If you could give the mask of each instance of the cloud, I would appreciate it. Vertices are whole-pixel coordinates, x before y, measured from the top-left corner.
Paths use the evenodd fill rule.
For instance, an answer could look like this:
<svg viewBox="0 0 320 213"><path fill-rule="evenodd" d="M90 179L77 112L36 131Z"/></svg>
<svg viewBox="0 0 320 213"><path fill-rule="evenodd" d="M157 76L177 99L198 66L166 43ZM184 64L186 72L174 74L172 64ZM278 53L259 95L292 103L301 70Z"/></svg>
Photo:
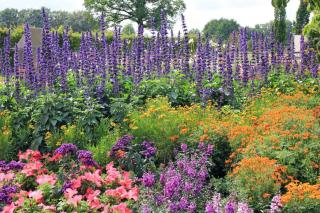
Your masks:
<svg viewBox="0 0 320 213"><path fill-rule="evenodd" d="M84 9L83 4L83 0L0 0L0 9L11 8L21 9L32 8L38 9L44 6L45 7L49 8L52 10L61 10L72 11Z"/></svg>
<svg viewBox="0 0 320 213"><path fill-rule="evenodd" d="M226 18L235 20L242 26L248 26L252 27L257 24L265 23L273 20L274 16L274 10L271 4L271 0L185 0L187 8L185 12L186 19L187 23L189 29L196 28L202 30L207 22L208 22L212 19ZM288 5L287 10L287 18L290 20L294 20L299 4L300 0L291 0ZM176 31L181 29L180 24L181 23L177 23L175 27Z"/></svg>

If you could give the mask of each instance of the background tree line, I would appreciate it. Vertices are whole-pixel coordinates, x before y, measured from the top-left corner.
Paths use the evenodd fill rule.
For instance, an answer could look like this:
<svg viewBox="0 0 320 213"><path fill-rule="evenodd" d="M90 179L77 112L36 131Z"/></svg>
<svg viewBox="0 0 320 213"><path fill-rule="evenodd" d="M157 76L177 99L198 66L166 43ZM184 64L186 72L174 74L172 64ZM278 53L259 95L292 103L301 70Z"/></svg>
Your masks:
<svg viewBox="0 0 320 213"><path fill-rule="evenodd" d="M60 26L67 26L71 27L74 32L92 31L98 29L98 20L90 12L86 11L77 11L73 12L61 11L50 11L50 9L46 9L49 16L51 27L56 28ZM41 9L27 9L19 10L11 8L8 8L0 11L0 28L9 28L13 29L25 23L29 23L30 26L37 27L42 27L42 22Z"/></svg>

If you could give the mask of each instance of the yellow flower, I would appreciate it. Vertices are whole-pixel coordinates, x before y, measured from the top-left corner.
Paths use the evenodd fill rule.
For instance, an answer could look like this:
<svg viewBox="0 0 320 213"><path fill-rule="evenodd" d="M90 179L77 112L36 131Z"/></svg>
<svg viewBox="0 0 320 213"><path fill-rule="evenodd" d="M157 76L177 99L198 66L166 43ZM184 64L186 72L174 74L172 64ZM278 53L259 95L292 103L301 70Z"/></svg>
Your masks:
<svg viewBox="0 0 320 213"><path fill-rule="evenodd" d="M46 131L45 137L45 141L49 140L52 136L52 133L48 131L47 133Z"/></svg>
<svg viewBox="0 0 320 213"><path fill-rule="evenodd" d="M56 142L56 146L61 146L62 142L62 138L58 138L60 139Z"/></svg>
<svg viewBox="0 0 320 213"><path fill-rule="evenodd" d="M30 124L28 126L29 129L34 129L35 128L34 125Z"/></svg>
<svg viewBox="0 0 320 213"><path fill-rule="evenodd" d="M6 136L8 136L10 132L7 126L4 126L2 129L2 134Z"/></svg>

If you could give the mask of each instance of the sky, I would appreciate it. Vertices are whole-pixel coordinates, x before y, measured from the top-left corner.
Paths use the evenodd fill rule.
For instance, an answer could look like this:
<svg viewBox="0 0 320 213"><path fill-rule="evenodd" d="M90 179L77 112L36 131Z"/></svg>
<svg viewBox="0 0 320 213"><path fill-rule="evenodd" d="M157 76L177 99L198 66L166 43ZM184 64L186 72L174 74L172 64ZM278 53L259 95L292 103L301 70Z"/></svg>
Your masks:
<svg viewBox="0 0 320 213"><path fill-rule="evenodd" d="M274 15L273 8L271 4L271 0L185 0L186 6L187 8L184 14L185 14L187 25L189 29L196 28L202 30L207 22L212 19L227 18L236 20L241 26L247 26L252 27L257 24L263 24L273 19ZM83 0L0 0L0 10L6 8L14 8L18 9L33 8L40 8L44 6L53 10L61 10L72 11L84 9L83 4ZM287 7L287 18L290 20L295 20L296 13L300 0L290 0ZM179 18L175 28L180 28L181 24Z"/></svg>

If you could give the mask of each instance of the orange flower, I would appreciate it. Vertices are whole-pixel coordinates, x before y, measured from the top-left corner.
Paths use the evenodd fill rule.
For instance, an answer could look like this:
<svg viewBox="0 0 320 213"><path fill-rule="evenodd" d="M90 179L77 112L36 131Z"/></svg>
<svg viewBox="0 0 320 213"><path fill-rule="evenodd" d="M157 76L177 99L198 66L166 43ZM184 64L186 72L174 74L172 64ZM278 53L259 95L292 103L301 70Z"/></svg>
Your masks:
<svg viewBox="0 0 320 213"><path fill-rule="evenodd" d="M175 135L173 136L171 136L170 139L171 142L176 142L179 138L179 136Z"/></svg>
<svg viewBox="0 0 320 213"><path fill-rule="evenodd" d="M261 196L264 198L269 198L271 195L269 193L265 193Z"/></svg>
<svg viewBox="0 0 320 213"><path fill-rule="evenodd" d="M121 150L118 150L116 153L116 157L119 158L123 158L125 155L125 151Z"/></svg>
<svg viewBox="0 0 320 213"><path fill-rule="evenodd" d="M203 142L209 140L209 136L207 134L203 134L205 135L200 136L200 142Z"/></svg>
<svg viewBox="0 0 320 213"><path fill-rule="evenodd" d="M281 201L284 205L288 203L292 200L298 200L302 201L305 199L320 199L320 184L310 185L310 183L304 183L296 182L298 183L292 182L286 186L288 192L281 197Z"/></svg>
<svg viewBox="0 0 320 213"><path fill-rule="evenodd" d="M184 128L180 130L180 134L184 135L185 134L188 132L188 128Z"/></svg>

